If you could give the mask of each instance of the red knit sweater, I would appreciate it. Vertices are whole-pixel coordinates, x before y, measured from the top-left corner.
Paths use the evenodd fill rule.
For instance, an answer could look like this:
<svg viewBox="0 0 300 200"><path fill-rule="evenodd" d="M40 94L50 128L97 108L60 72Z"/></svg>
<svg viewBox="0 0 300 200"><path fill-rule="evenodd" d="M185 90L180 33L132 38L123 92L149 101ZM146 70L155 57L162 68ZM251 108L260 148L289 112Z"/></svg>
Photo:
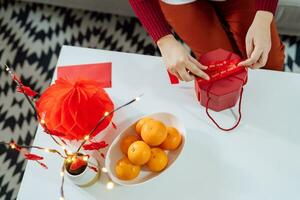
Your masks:
<svg viewBox="0 0 300 200"><path fill-rule="evenodd" d="M171 29L170 29L168 24L164 17L159 4L159 0L129 0L130 3L136 15L146 29L149 34L153 39L156 42L162 37L168 34L171 34ZM274 15L278 2L278 0L255 0L256 2L256 9L259 10L263 10L272 12Z"/></svg>

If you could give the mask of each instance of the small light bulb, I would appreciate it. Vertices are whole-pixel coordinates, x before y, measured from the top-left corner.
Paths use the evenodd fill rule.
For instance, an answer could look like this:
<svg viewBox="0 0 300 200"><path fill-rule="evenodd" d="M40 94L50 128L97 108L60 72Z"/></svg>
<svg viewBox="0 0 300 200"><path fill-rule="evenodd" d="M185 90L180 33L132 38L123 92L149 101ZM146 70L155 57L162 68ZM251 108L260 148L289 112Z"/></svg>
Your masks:
<svg viewBox="0 0 300 200"><path fill-rule="evenodd" d="M70 155L72 154L72 152L68 150L67 149L67 154Z"/></svg>
<svg viewBox="0 0 300 200"><path fill-rule="evenodd" d="M114 183L112 181L108 181L110 182L107 182L106 187L109 191L110 190L114 188Z"/></svg>
<svg viewBox="0 0 300 200"><path fill-rule="evenodd" d="M60 197L59 200L64 200L64 197Z"/></svg>
<svg viewBox="0 0 300 200"><path fill-rule="evenodd" d="M140 97L136 97L136 99L134 100L139 101L140 99Z"/></svg>
<svg viewBox="0 0 300 200"><path fill-rule="evenodd" d="M106 111L104 114L104 116L108 116L109 114L110 113Z"/></svg>
<svg viewBox="0 0 300 200"><path fill-rule="evenodd" d="M88 140L89 139L89 135L86 135L84 138L84 140Z"/></svg>
<svg viewBox="0 0 300 200"><path fill-rule="evenodd" d="M43 150L47 153L51 152L50 151L50 150L46 148L46 149Z"/></svg>
<svg viewBox="0 0 300 200"><path fill-rule="evenodd" d="M104 166L102 169L102 172L107 173L108 171Z"/></svg>
<svg viewBox="0 0 300 200"><path fill-rule="evenodd" d="M73 162L72 161L72 159L71 158L67 158L66 162L67 161L69 163Z"/></svg>
<svg viewBox="0 0 300 200"><path fill-rule="evenodd" d="M41 119L40 122L41 124L45 124L45 120L43 119Z"/></svg>
<svg viewBox="0 0 300 200"><path fill-rule="evenodd" d="M16 145L14 144L10 144L10 147L13 149L17 148L16 147Z"/></svg>
<svg viewBox="0 0 300 200"><path fill-rule="evenodd" d="M61 147L63 148L61 149L66 150L66 147L64 146Z"/></svg>
<svg viewBox="0 0 300 200"><path fill-rule="evenodd" d="M83 159L85 161L89 160L88 159L88 156L84 156Z"/></svg>
<svg viewBox="0 0 300 200"><path fill-rule="evenodd" d="M77 158L75 157L77 156L73 156L71 160L73 162L75 162Z"/></svg>
<svg viewBox="0 0 300 200"><path fill-rule="evenodd" d="M64 176L64 172L62 172L64 171L60 172L60 176L63 177Z"/></svg>

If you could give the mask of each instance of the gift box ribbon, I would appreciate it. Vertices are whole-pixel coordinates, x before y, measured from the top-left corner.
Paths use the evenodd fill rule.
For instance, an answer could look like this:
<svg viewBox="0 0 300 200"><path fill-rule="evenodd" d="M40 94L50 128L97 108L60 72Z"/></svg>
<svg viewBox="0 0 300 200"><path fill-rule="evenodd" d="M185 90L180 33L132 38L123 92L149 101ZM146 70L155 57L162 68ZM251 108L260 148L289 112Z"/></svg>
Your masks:
<svg viewBox="0 0 300 200"><path fill-rule="evenodd" d="M209 64L208 67L205 71L209 76L211 80L206 80L200 77L196 77L197 82L201 84L203 84L217 81L218 80L222 79L240 71L245 67L239 66L238 67L238 63L242 60L240 58L236 58L232 59L234 53L230 53L225 60L219 61L214 62ZM179 82L178 78L167 70L167 71L171 84L178 84Z"/></svg>
<svg viewBox="0 0 300 200"><path fill-rule="evenodd" d="M209 97L209 90L207 90L207 94L208 98L206 104L206 113L207 115L210 119L220 130L225 131L230 131L236 128L239 124L241 120L242 116L241 108L242 106L243 87L242 87L240 92L240 96L238 106L238 114L239 114L238 118L236 122L233 126L229 128L225 128L221 127L217 121L210 115L209 111L208 107L209 109L209 103L211 99L211 97ZM213 83L210 86L210 88L213 84Z"/></svg>
<svg viewBox="0 0 300 200"><path fill-rule="evenodd" d="M238 63L242 60L238 58L232 59L231 60L232 54L231 52L226 59L221 61L217 61L210 64L208 66L207 70L204 71L209 75L210 79L211 80L206 80L200 77L198 77L196 78L198 83L200 84L211 83L229 76L242 70L245 67L239 66L238 67Z"/></svg>

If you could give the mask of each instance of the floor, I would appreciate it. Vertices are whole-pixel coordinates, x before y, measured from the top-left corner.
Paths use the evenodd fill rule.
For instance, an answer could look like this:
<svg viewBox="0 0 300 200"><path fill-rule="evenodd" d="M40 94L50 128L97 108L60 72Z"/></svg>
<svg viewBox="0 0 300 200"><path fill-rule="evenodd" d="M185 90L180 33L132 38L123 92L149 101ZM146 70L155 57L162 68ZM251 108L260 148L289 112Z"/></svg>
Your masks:
<svg viewBox="0 0 300 200"><path fill-rule="evenodd" d="M158 51L138 21L134 18L120 16L100 13L27 3L16 2L8 0L0 0L0 63L5 63L12 67L21 77L22 81L41 93L49 85L56 64L60 49L63 44L119 51L153 55L159 55ZM15 92L15 86L9 77L0 70L0 140L8 141L13 140L26 145L30 144L33 140L37 124L32 111L21 95ZM26 163L16 152L7 150L5 147L0 145L0 200L8 200L15 199L21 182ZM282 36L282 39L286 46L286 58L285 71L300 73L300 38L294 37Z"/></svg>

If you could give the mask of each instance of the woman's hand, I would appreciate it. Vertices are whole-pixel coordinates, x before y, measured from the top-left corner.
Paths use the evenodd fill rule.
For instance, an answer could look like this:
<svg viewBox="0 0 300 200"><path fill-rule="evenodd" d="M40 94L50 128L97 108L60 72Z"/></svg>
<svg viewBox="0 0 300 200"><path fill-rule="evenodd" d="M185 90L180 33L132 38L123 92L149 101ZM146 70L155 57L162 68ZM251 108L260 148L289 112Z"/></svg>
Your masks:
<svg viewBox="0 0 300 200"><path fill-rule="evenodd" d="M268 57L271 47L271 33L270 31L271 23L273 19L273 15L271 12L265 11L258 11L256 14L251 26L248 30L246 37L246 50L248 59L239 63L238 65L241 66L247 66L253 69L255 69L263 67L267 63Z"/></svg>
<svg viewBox="0 0 300 200"><path fill-rule="evenodd" d="M168 68L169 72L173 74L178 78L181 80L186 81L190 81L194 79L194 75L201 77L208 80L210 78L209 77L206 73L201 70L203 70L207 69L207 67L202 65L195 59L191 56L189 54L187 50L175 39L173 35L168 35L161 38L157 41L157 44L159 48L163 58L164 63L165 63Z"/></svg>

